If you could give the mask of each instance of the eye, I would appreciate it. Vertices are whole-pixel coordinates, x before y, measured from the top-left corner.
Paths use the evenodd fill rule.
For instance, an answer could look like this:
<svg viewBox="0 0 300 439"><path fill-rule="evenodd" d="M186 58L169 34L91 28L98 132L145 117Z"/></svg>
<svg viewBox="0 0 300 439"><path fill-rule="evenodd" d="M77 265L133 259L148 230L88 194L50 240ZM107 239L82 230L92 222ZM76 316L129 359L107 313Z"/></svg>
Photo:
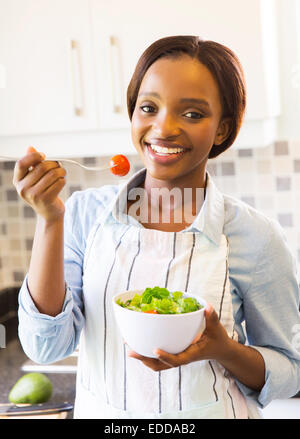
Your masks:
<svg viewBox="0 0 300 439"><path fill-rule="evenodd" d="M189 113L185 113L185 116L191 119L200 119L204 116L203 115L197 112L187 112ZM191 116L186 116L188 115L193 115Z"/></svg>
<svg viewBox="0 0 300 439"><path fill-rule="evenodd" d="M150 110L154 110L154 107L150 105L142 105L144 106L140 106L140 110L141 108L142 112L147 113L151 113L154 112Z"/></svg>

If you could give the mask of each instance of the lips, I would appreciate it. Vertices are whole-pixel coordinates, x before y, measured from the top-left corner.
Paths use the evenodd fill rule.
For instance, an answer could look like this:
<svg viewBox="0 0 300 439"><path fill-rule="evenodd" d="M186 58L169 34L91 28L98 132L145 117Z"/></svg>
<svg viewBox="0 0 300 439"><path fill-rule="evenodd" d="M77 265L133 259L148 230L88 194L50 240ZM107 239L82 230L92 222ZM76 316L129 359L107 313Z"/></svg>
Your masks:
<svg viewBox="0 0 300 439"><path fill-rule="evenodd" d="M159 146L161 147L171 149L181 149L185 151L187 151L191 149L191 148L186 147L183 145L172 142L159 139L147 139L147 141L145 141L146 146L151 145Z"/></svg>
<svg viewBox="0 0 300 439"><path fill-rule="evenodd" d="M183 145L176 144L172 142L162 141L155 139L149 139L149 143L145 141L146 150L150 159L156 163L165 165L172 164L180 160L190 149L182 146Z"/></svg>

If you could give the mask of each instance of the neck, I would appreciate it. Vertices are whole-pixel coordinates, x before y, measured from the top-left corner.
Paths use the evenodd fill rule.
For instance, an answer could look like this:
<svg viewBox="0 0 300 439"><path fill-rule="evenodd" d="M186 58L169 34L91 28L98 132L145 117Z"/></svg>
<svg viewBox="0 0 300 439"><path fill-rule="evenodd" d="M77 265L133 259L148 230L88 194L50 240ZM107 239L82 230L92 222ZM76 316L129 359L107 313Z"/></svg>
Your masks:
<svg viewBox="0 0 300 439"><path fill-rule="evenodd" d="M207 178L206 170L205 167L201 173L199 169L195 172L176 179L168 180L162 180L154 178L149 172L147 172L144 184L144 188L147 195L148 203L148 208L158 210L158 214L159 216L166 212L171 213L172 218L177 215L180 215L186 219L188 223L191 223L200 210L205 197Z"/></svg>
<svg viewBox="0 0 300 439"><path fill-rule="evenodd" d="M149 200L151 197L151 189L157 189L167 188L170 192L173 189L180 190L181 194L184 195L184 189L189 188L191 189L193 193L197 191L195 190L201 188L206 189L206 166L202 169L197 168L191 172L185 175L178 177L174 179L158 179L153 177L147 170L145 180L143 186L146 192Z"/></svg>

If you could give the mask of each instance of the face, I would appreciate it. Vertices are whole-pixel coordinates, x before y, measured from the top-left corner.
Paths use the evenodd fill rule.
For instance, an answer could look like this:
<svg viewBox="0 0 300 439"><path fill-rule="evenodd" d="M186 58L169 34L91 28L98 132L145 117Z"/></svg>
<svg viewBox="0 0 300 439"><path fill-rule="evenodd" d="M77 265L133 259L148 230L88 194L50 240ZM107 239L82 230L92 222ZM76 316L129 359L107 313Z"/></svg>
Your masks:
<svg viewBox="0 0 300 439"><path fill-rule="evenodd" d="M209 153L213 145L222 143L225 139L229 128L229 120L222 121L222 108L217 84L209 70L197 60L184 55L177 59L161 58L151 65L143 78L132 118L131 129L132 140L144 164L153 179L173 181L193 175L198 176L205 173L205 168Z"/></svg>

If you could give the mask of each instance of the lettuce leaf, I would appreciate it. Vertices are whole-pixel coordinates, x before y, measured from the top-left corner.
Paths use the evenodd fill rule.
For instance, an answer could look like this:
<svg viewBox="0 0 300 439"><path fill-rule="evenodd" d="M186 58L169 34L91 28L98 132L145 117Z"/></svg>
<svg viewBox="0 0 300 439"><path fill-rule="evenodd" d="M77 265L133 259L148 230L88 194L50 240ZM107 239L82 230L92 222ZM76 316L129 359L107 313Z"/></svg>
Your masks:
<svg viewBox="0 0 300 439"><path fill-rule="evenodd" d="M192 312L197 310L203 308L194 297L183 297L183 293L179 291L176 291L172 293L165 288L156 286L153 288L146 288L142 294L143 295L135 294L131 300L126 301L125 303L118 299L116 303L128 309L139 312L144 312L155 311L160 314L178 314Z"/></svg>

